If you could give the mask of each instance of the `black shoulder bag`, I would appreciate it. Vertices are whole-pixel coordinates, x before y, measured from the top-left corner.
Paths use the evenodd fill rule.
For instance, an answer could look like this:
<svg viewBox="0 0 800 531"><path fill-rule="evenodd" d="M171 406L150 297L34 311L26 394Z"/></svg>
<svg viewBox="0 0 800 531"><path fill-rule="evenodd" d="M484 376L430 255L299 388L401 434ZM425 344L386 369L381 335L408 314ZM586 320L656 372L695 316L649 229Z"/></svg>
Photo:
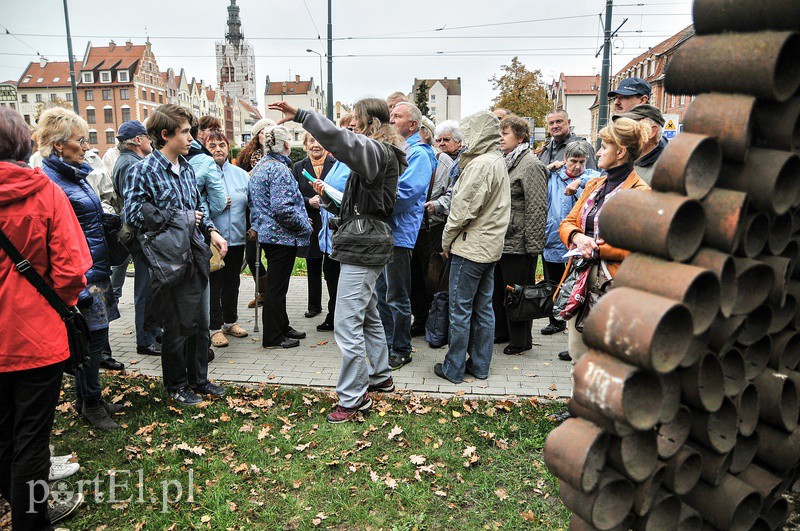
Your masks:
<svg viewBox="0 0 800 531"><path fill-rule="evenodd" d="M83 316L76 307L68 307L36 271L28 260L23 257L0 228L0 246L14 263L17 271L25 277L50 304L56 311L64 322L66 327L70 352L70 358L65 367L65 371L73 375L75 371L82 371L88 366L90 355L90 333L86 322Z"/></svg>
<svg viewBox="0 0 800 531"><path fill-rule="evenodd" d="M506 295L504 303L509 321L522 322L548 317L553 314L553 296L556 284L547 278L533 285L529 285L529 277L533 277L536 273L532 270L533 258L529 260L523 285L512 285L506 286Z"/></svg>

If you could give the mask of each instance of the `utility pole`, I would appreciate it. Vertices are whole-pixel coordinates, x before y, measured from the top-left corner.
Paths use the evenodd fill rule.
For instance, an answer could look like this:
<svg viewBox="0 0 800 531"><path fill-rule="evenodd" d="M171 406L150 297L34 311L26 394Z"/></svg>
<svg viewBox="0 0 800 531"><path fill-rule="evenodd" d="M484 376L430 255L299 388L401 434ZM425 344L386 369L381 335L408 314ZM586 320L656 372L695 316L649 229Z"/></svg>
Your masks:
<svg viewBox="0 0 800 531"><path fill-rule="evenodd" d="M332 0L328 0L328 12L327 35L327 65L328 69L327 90L327 117L333 122L333 73L332 50Z"/></svg>
<svg viewBox="0 0 800 531"><path fill-rule="evenodd" d="M77 89L77 82L76 78L73 53L67 1L68 0L63 0L63 4L65 17L66 31L70 72L72 97L73 101L73 108L75 113L79 115L79 109Z"/></svg>
<svg viewBox="0 0 800 531"><path fill-rule="evenodd" d="M606 0L605 28L604 33L603 55L601 77L601 81L599 99L599 108L597 133L608 123L608 97L610 77L611 35L612 12L613 8L613 0ZM597 146L599 149L600 140L598 135Z"/></svg>

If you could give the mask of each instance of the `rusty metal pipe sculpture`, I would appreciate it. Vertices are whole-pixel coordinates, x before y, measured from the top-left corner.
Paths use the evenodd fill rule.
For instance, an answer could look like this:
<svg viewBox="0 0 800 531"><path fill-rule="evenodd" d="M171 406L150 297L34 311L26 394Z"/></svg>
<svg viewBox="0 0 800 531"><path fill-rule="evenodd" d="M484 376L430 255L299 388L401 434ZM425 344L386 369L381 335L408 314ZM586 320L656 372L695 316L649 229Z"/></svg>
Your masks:
<svg viewBox="0 0 800 531"><path fill-rule="evenodd" d="M789 99L800 85L800 69L797 62L800 58L800 34L787 31L759 31L761 32L697 36L684 42L671 59L664 83L665 90L672 94L699 94L709 92L745 94L774 101L783 102ZM748 49L746 55L740 52Z"/></svg>
<svg viewBox="0 0 800 531"><path fill-rule="evenodd" d="M757 388L759 397L759 411L761 420L787 432L792 432L797 428L800 409L798 390L793 380L784 374L768 369L754 379L754 383Z"/></svg>
<svg viewBox="0 0 800 531"><path fill-rule="evenodd" d="M743 218L742 225L742 232L738 247L737 252L747 257L752 258L762 253L767 243L769 232L769 218L764 212L750 212Z"/></svg>
<svg viewBox="0 0 800 531"><path fill-rule="evenodd" d="M719 187L748 193L749 205L755 209L770 214L784 215L793 204L800 188L800 159L791 152L759 148L751 148L743 164L731 163L724 164L718 182Z"/></svg>
<svg viewBox="0 0 800 531"><path fill-rule="evenodd" d="M732 453L720 454L707 448L700 443L690 439L686 444L701 455L702 461L701 479L706 482L712 485L719 485L723 476L727 473L730 467L733 457Z"/></svg>
<svg viewBox="0 0 800 531"><path fill-rule="evenodd" d="M731 317L736 299L736 294L737 286L735 265L731 256L714 249L703 247L698 250L688 264L711 271L717 278L720 285L720 313L725 317ZM708 237L708 230L705 236Z"/></svg>
<svg viewBox="0 0 800 531"><path fill-rule="evenodd" d="M588 346L610 354L628 363L660 373L666 373L676 368L684 356L692 339L692 317L688 308L679 302L663 297L623 286L610 291L599 300L584 323L583 340Z"/></svg>
<svg viewBox="0 0 800 531"><path fill-rule="evenodd" d="M658 437L657 441L659 458L664 459L669 459L682 447L687 440L689 436L691 428L691 412L687 406L681 406L674 418L671 422L659 424L658 433Z"/></svg>
<svg viewBox="0 0 800 531"><path fill-rule="evenodd" d="M785 103L780 103L768 101L760 101L756 104L754 116L754 127L753 141L755 145L762 147L769 147L789 151L800 151L800 95L796 95Z"/></svg>
<svg viewBox="0 0 800 531"><path fill-rule="evenodd" d="M745 436L749 436L754 433L758 423L759 415L759 401L757 387L751 383L747 383L738 395L733 398L738 417L738 429L739 433Z"/></svg>
<svg viewBox="0 0 800 531"><path fill-rule="evenodd" d="M758 341L748 346L736 345L743 353L745 364L745 378L750 382L761 373L767 365L771 354L772 346L772 340L770 336L765 336Z"/></svg>
<svg viewBox="0 0 800 531"><path fill-rule="evenodd" d="M638 431L628 436L620 438L616 437L610 437L607 459L610 465L616 470L635 482L641 482L651 476L655 469L658 462L657 437L655 430Z"/></svg>
<svg viewBox="0 0 800 531"><path fill-rule="evenodd" d="M796 430L791 433L787 433L783 430L760 421L756 431L760 437L756 458L758 462L762 463L775 470L790 470L797 466L800 461L800 430Z"/></svg>
<svg viewBox="0 0 800 531"><path fill-rule="evenodd" d="M728 471L733 474L739 473L754 461L758 448L760 438L757 431L747 437L740 433L737 437L736 445L730 454L731 460Z"/></svg>
<svg viewBox="0 0 800 531"><path fill-rule="evenodd" d="M774 280L774 273L768 265L758 261L746 258L733 258L736 266L737 284L737 296L733 311L733 315L743 315L751 312L766 301L769 296Z"/></svg>
<svg viewBox="0 0 800 531"><path fill-rule="evenodd" d="M663 480L663 485L670 491L678 495L684 495L694 488L700 478L702 467L702 459L699 453L688 446L683 446L671 459L666 462L665 472Z"/></svg>
<svg viewBox="0 0 800 531"><path fill-rule="evenodd" d="M609 437L602 429L590 422L579 418L569 418L550 433L544 447L544 457L549 470L560 479L585 493L592 491L599 482L601 473L605 466Z"/></svg>
<svg viewBox="0 0 800 531"><path fill-rule="evenodd" d="M735 445L738 431L738 416L733 403L729 398L725 397L720 408L714 412L708 412L696 409L692 411L692 418L691 437L709 448L721 454L730 452Z"/></svg>
<svg viewBox="0 0 800 531"><path fill-rule="evenodd" d="M649 513L636 519L633 526L633 531L652 531L662 529L674 529L677 525L680 513L680 507L681 503L678 497L672 495L662 490L659 495Z"/></svg>
<svg viewBox="0 0 800 531"><path fill-rule="evenodd" d="M759 515L762 499L756 490L746 483L729 474L725 474L718 486L713 486L701 480L684 498L689 505L698 511L704 519L719 529L723 529L731 531L747 531Z"/></svg>
<svg viewBox="0 0 800 531"><path fill-rule="evenodd" d="M769 254L778 256L785 250L791 240L792 234L792 218L789 212L772 218L767 245L767 250Z"/></svg>
<svg viewBox="0 0 800 531"><path fill-rule="evenodd" d="M737 396L744 388L748 384L745 375L745 363L742 353L738 349L734 348L724 353L720 356L720 362L723 374L724 390L724 394L729 397Z"/></svg>
<svg viewBox="0 0 800 531"><path fill-rule="evenodd" d="M665 192L673 192L695 199L703 199L715 185L722 166L722 152L715 138L708 136L689 133L685 133L677 136L669 143L660 156L658 162L654 168L651 185L654 190Z"/></svg>
<svg viewBox="0 0 800 531"><path fill-rule="evenodd" d="M628 287L652 293L685 304L691 312L695 335L701 334L710 327L720 308L720 294L721 290L718 279L714 273L699 267L671 262L638 253L632 253L625 258L614 278L614 287ZM677 331L672 331L672 340L677 338Z"/></svg>
<svg viewBox="0 0 800 531"><path fill-rule="evenodd" d="M603 206L599 221L603 236L609 244L633 251L640 251L676 261L687 261L698 249L702 240L704 231L704 210L698 201L674 194L651 192L644 194L635 190L621 190Z"/></svg>
<svg viewBox="0 0 800 531"><path fill-rule="evenodd" d="M756 101L754 97L738 94L729 94L712 93L708 94L698 94L686 111L684 118L684 132L696 133L714 137L718 140L725 160L736 161L744 161L748 152L754 127L754 112Z"/></svg>
<svg viewBox="0 0 800 531"><path fill-rule="evenodd" d="M793 370L800 362L800 332L788 329L771 336L772 346L768 365L772 368L778 370Z"/></svg>
<svg viewBox="0 0 800 531"><path fill-rule="evenodd" d="M772 269L774 281L768 299L771 304L780 306L785 303L786 290L789 283L792 271L790 268L791 263L790 259L778 256L764 255L758 257L758 260L768 265Z"/></svg>
<svg viewBox="0 0 800 531"><path fill-rule="evenodd" d="M612 470L606 469L601 475L601 479L596 489L590 494L585 494L563 481L559 481L560 495L564 505L585 521L598 529L605 530L612 529L624 521L632 507L634 487L630 481Z"/></svg>
<svg viewBox="0 0 800 531"><path fill-rule="evenodd" d="M766 29L779 30L790 30L800 28L800 14L796 7L796 3L790 0L763 0L759 2L744 2L740 0L695 0L693 7L693 17L696 31L698 35L722 33L731 31L738 32L757 31Z"/></svg>
<svg viewBox="0 0 800 531"><path fill-rule="evenodd" d="M681 502L681 504L676 531L701 531L703 528L703 521L699 514L685 503Z"/></svg>
<svg viewBox="0 0 800 531"><path fill-rule="evenodd" d="M656 468L652 474L642 482L635 485L635 489L633 503L633 513L640 517L646 515L651 509L662 484L665 468L664 463L658 462Z"/></svg>
<svg viewBox="0 0 800 531"><path fill-rule="evenodd" d="M681 383L684 398L686 402L697 408L707 411L716 411L721 407L724 396L724 379L721 365L717 357L712 354L705 354L697 364L680 371Z"/></svg>

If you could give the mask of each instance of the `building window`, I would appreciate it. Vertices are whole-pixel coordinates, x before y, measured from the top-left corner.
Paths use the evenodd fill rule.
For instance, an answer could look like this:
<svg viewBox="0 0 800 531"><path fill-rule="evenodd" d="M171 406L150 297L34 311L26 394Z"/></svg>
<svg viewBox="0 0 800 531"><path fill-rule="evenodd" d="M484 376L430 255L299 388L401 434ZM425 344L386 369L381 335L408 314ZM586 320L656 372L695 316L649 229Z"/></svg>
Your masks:
<svg viewBox="0 0 800 531"><path fill-rule="evenodd" d="M89 143L93 145L96 144L97 144L97 132L93 131L90 131L89 134Z"/></svg>
<svg viewBox="0 0 800 531"><path fill-rule="evenodd" d="M147 118L148 116L148 108L144 107L143 110L143 118Z"/></svg>
<svg viewBox="0 0 800 531"><path fill-rule="evenodd" d="M106 143L108 144L112 144L112 146L115 142L115 135L114 131L106 131Z"/></svg>
<svg viewBox="0 0 800 531"><path fill-rule="evenodd" d="M23 117L26 124L29 125L31 124L30 119L30 115L26 114Z"/></svg>
<svg viewBox="0 0 800 531"><path fill-rule="evenodd" d="M82 82L87 83L94 83L94 79L93 72L84 72L82 75Z"/></svg>
<svg viewBox="0 0 800 531"><path fill-rule="evenodd" d="M102 92L102 99L105 100L111 100L111 90L109 89L103 89Z"/></svg>
<svg viewBox="0 0 800 531"><path fill-rule="evenodd" d="M124 100L128 100L129 98L129 89L120 89L120 99Z"/></svg>
<svg viewBox="0 0 800 531"><path fill-rule="evenodd" d="M431 94L430 97L430 101L431 103L435 103L436 101L436 96L435 94Z"/></svg>
<svg viewBox="0 0 800 531"><path fill-rule="evenodd" d="M126 82L126 83L130 81L129 74L130 73L126 70L120 70L122 71L118 71L118 81L121 82Z"/></svg>
<svg viewBox="0 0 800 531"><path fill-rule="evenodd" d="M122 120L123 122L131 120L130 115L130 108L125 107L123 108L122 109Z"/></svg>
<svg viewBox="0 0 800 531"><path fill-rule="evenodd" d="M85 93L85 100L88 101L93 101L94 99L94 95L93 90L86 90Z"/></svg>
<svg viewBox="0 0 800 531"><path fill-rule="evenodd" d="M66 101L68 102L72 102L73 100L72 92L68 92L67 94L66 92Z"/></svg>
<svg viewBox="0 0 800 531"><path fill-rule="evenodd" d="M104 71L100 72L100 82L103 83L110 83L111 81L111 72L109 71Z"/></svg>
<svg viewBox="0 0 800 531"><path fill-rule="evenodd" d="M9 103L10 108L17 110L16 109L16 104L14 102L10 102L12 103Z"/></svg>
<svg viewBox="0 0 800 531"><path fill-rule="evenodd" d="M142 88L141 94L142 93L141 99L146 101L147 99L147 93L146 89Z"/></svg>
<svg viewBox="0 0 800 531"><path fill-rule="evenodd" d="M672 107L674 108L676 104L676 99L675 95L671 95L671 103L670 107Z"/></svg>
<svg viewBox="0 0 800 531"><path fill-rule="evenodd" d="M86 111L87 123L96 123L95 110L93 109L87 109ZM96 141L94 142L90 142L92 143L96 143Z"/></svg>
<svg viewBox="0 0 800 531"><path fill-rule="evenodd" d="M151 101L155 102L156 98L155 96L155 92L153 91L151 91Z"/></svg>
<svg viewBox="0 0 800 531"><path fill-rule="evenodd" d="M36 94L35 95L35 100L37 103L42 102L42 94L38 93Z"/></svg>
<svg viewBox="0 0 800 531"><path fill-rule="evenodd" d="M685 105L685 95L681 95L680 98L680 105L683 106Z"/></svg>
<svg viewBox="0 0 800 531"><path fill-rule="evenodd" d="M23 103L27 103L28 101L28 95L26 94L22 94L21 97L21 102Z"/></svg>
<svg viewBox="0 0 800 531"><path fill-rule="evenodd" d="M161 93L159 93L158 98L160 104L163 104L163 94Z"/></svg>
<svg viewBox="0 0 800 531"><path fill-rule="evenodd" d="M113 121L113 110L111 109L104 109L104 119L105 123L112 123Z"/></svg>
<svg viewBox="0 0 800 531"><path fill-rule="evenodd" d="M53 93L51 93L50 96L50 100L51 102L55 102L57 99L57 94Z"/></svg>

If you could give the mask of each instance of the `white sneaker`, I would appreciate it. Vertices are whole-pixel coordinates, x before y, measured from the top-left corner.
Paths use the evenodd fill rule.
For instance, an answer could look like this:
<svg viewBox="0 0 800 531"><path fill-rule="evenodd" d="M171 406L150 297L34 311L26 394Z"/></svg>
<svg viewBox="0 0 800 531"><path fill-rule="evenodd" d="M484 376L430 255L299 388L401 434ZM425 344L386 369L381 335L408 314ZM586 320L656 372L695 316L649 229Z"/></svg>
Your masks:
<svg viewBox="0 0 800 531"><path fill-rule="evenodd" d="M51 463L49 474L49 482L60 480L68 477L78 472L80 465L77 463Z"/></svg>
<svg viewBox="0 0 800 531"><path fill-rule="evenodd" d="M54 464L64 464L69 462L74 456L72 453L70 454L59 456L51 456L51 463Z"/></svg>

